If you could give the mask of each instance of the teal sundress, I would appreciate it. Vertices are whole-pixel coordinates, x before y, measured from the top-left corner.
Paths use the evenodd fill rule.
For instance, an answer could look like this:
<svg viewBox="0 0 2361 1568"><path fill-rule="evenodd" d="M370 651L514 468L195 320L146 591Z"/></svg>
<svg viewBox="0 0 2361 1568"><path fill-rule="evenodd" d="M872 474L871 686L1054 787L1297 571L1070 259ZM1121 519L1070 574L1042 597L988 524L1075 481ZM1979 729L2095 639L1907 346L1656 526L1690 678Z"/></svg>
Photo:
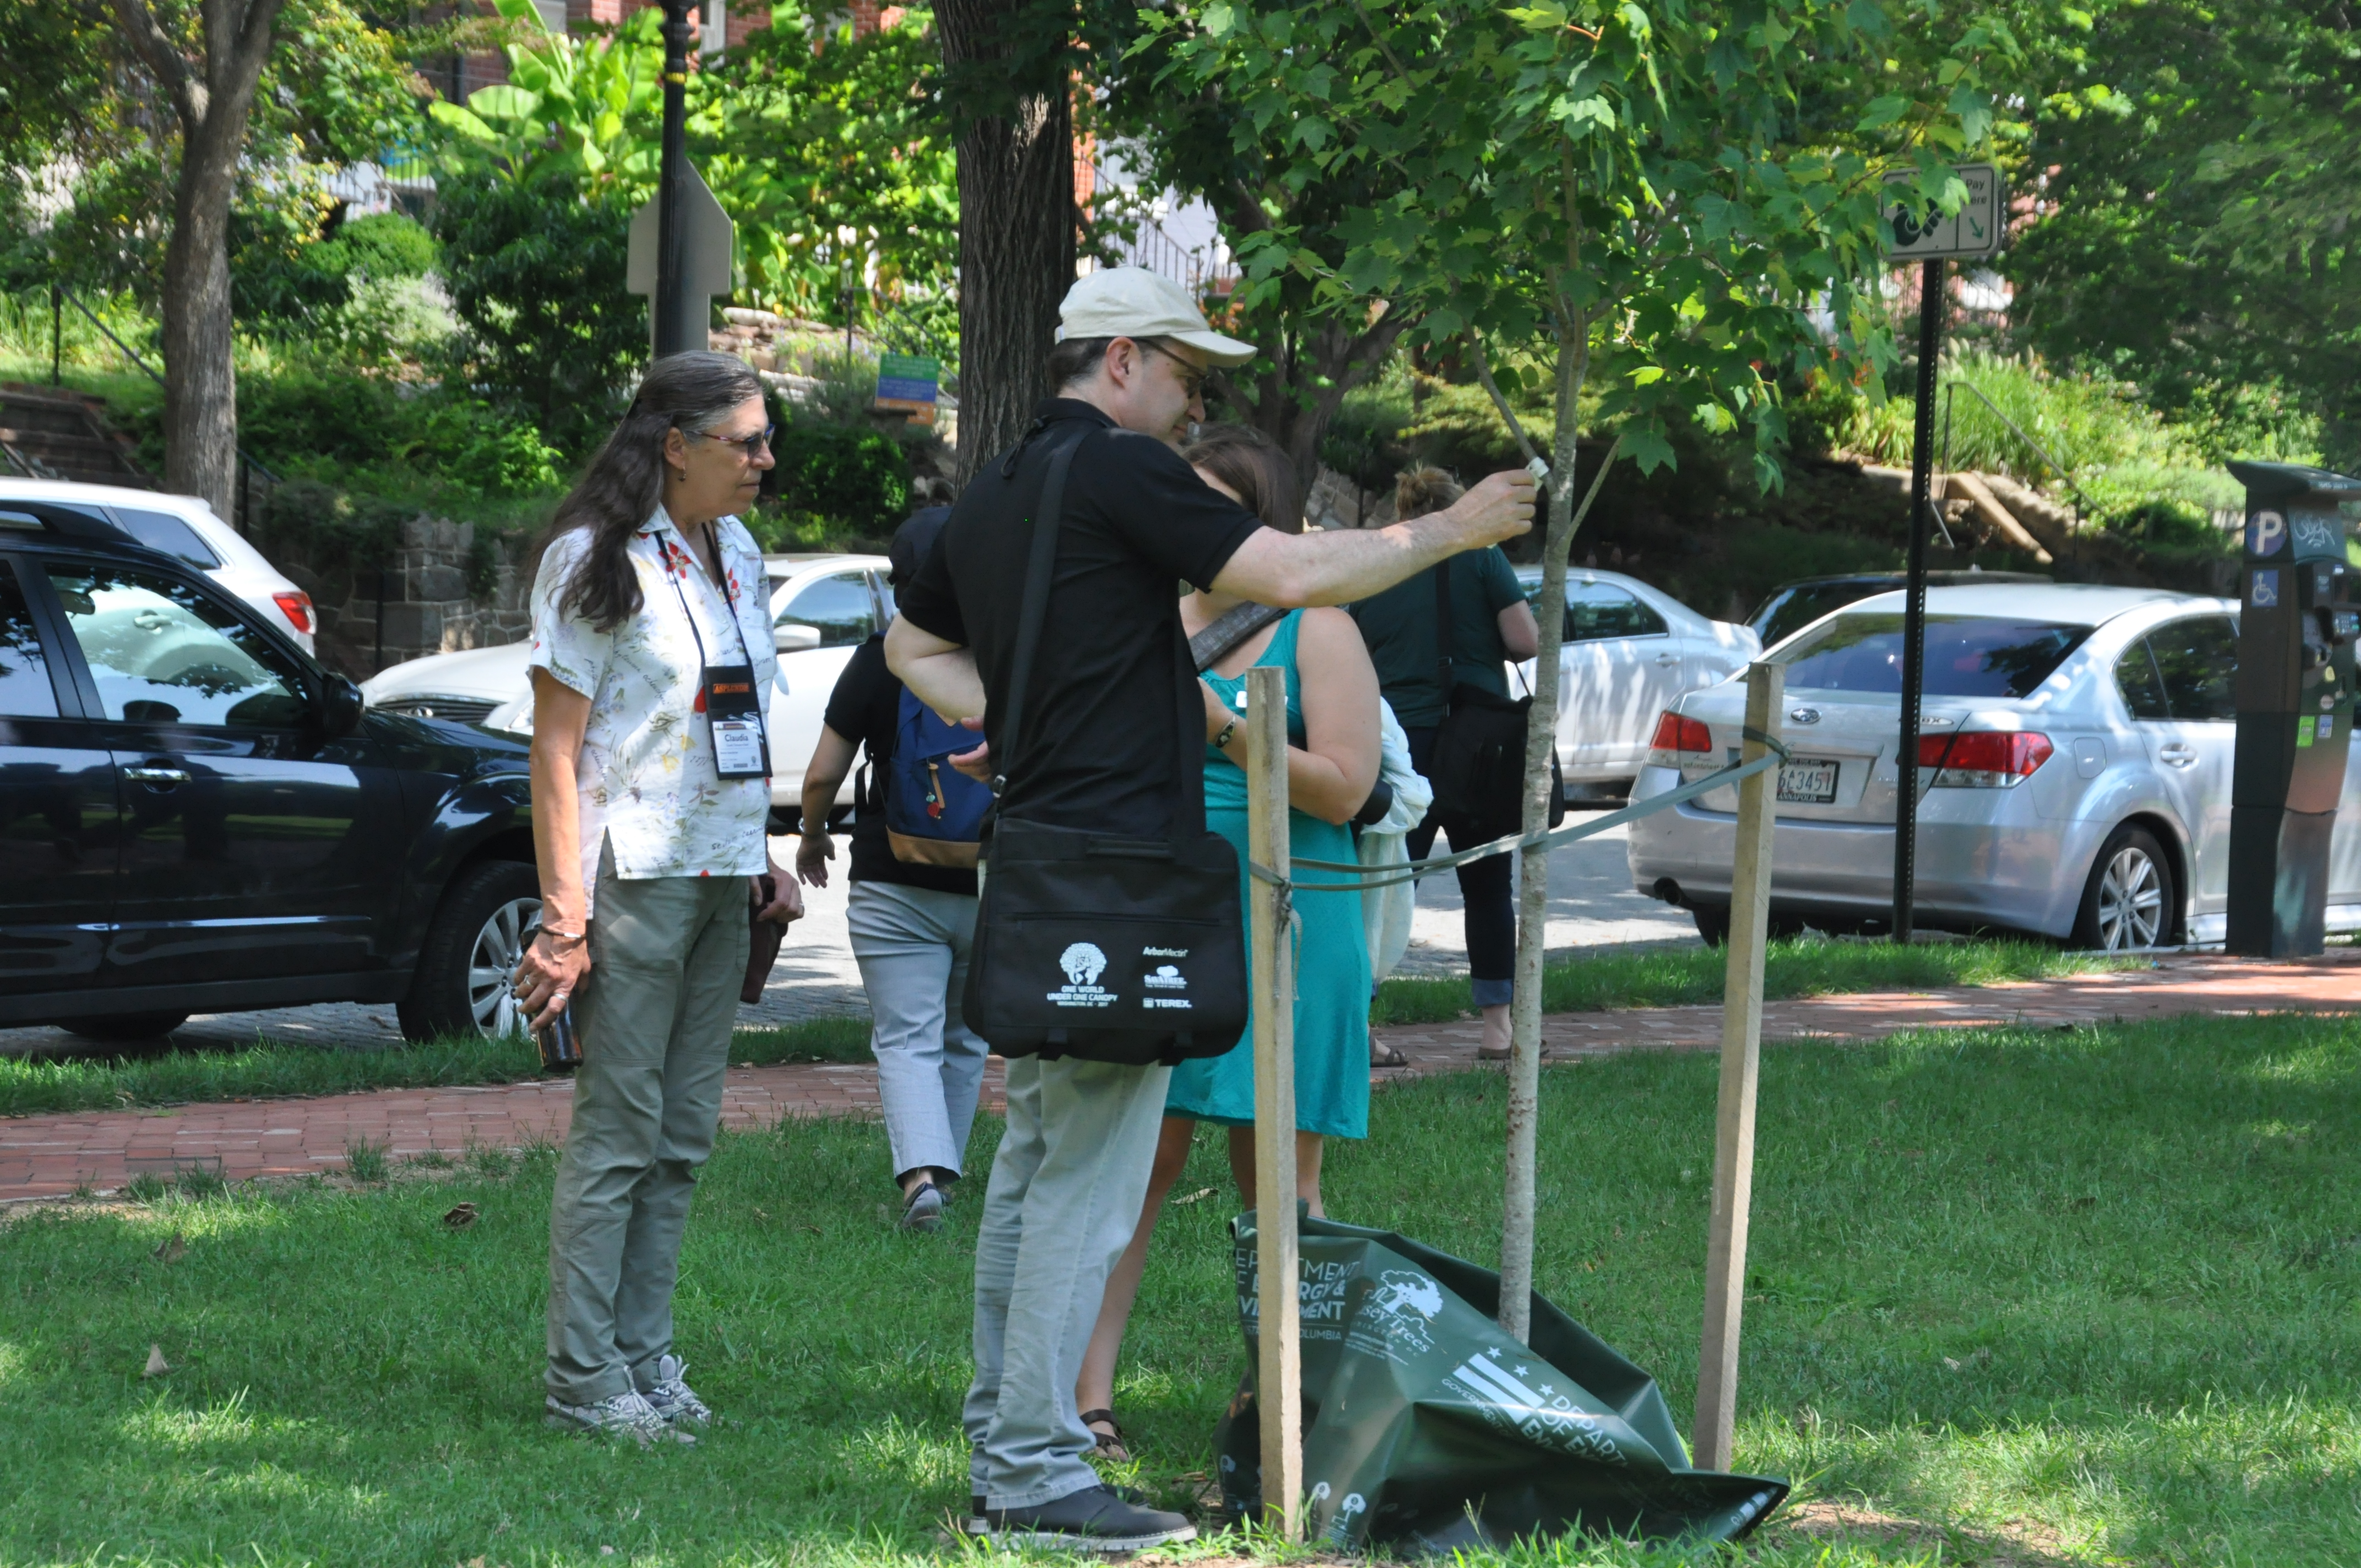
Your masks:
<svg viewBox="0 0 2361 1568"><path fill-rule="evenodd" d="M1359 891L1313 892L1299 887L1292 901L1301 921L1297 948L1294 1045L1297 1125L1301 1131L1336 1137L1366 1137L1370 1086L1367 1012L1372 986ZM1186 1060L1171 1069L1166 1114L1231 1125L1251 1125L1254 1114L1252 1018L1237 1047L1219 1057ZM1206 823L1237 849L1242 874L1248 857L1246 774L1223 752L1207 745L1203 770ZM1290 811L1290 855L1301 858L1348 862L1356 859L1350 828ZM1305 744L1296 655L1301 610L1282 619L1257 665L1283 667L1286 674L1289 735L1292 745ZM1202 678L1234 711L1243 699L1246 676L1225 677L1207 672ZM1245 902L1252 879L1241 874L1241 901Z"/></svg>

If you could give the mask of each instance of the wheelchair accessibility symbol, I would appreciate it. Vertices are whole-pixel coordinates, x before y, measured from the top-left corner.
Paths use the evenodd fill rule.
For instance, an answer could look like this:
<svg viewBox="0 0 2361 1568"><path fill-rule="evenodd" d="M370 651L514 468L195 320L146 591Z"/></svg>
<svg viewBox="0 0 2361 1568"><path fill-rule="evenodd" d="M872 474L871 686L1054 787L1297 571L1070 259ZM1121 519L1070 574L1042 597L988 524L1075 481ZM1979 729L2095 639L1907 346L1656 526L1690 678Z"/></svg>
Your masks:
<svg viewBox="0 0 2361 1568"><path fill-rule="evenodd" d="M2279 601L2279 573L2277 569L2257 570L2252 574L2248 603L2257 609L2276 608Z"/></svg>

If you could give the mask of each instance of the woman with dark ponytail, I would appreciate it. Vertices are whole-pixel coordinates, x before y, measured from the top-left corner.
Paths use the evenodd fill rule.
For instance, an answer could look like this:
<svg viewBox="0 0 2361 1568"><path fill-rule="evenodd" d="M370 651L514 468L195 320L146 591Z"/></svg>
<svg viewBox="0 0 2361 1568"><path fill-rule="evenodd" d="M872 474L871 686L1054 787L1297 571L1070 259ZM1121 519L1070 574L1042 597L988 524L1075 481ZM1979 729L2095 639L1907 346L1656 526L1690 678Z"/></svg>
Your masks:
<svg viewBox="0 0 2361 1568"><path fill-rule="evenodd" d="M757 918L785 923L802 914L795 881L769 861L764 833L770 800L763 698L777 672L761 552L734 514L752 503L772 459L761 383L740 359L697 351L656 360L620 422L558 509L533 591L533 826L543 899L540 930L519 968L518 992L538 1029L571 1006L584 1053L553 1200L546 1402L550 1424L648 1442L684 1442L711 1413L688 1387L672 1336L671 1303L696 1172L711 1150L749 939L749 880Z"/></svg>

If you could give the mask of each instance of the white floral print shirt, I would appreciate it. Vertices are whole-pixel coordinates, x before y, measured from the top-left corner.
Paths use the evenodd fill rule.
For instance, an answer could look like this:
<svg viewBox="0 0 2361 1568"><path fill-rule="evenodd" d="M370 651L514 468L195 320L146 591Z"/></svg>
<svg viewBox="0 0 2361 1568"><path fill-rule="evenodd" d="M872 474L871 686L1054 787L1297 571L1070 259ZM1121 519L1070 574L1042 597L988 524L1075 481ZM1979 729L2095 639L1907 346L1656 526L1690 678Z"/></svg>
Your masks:
<svg viewBox="0 0 2361 1568"><path fill-rule="evenodd" d="M529 663L591 700L591 709L577 764L581 872L587 913L593 899L602 839L611 844L617 873L627 881L678 876L762 874L768 867L764 827L772 798L767 778L719 779L708 727L701 710L699 636L705 663L730 665L749 657L768 724L768 696L778 672L761 550L734 517L715 527L729 597L708 576L661 506L630 541L625 558L639 576L642 611L603 633L577 616L560 616L555 604L588 543L587 529L562 535L544 552L531 598L532 645Z"/></svg>

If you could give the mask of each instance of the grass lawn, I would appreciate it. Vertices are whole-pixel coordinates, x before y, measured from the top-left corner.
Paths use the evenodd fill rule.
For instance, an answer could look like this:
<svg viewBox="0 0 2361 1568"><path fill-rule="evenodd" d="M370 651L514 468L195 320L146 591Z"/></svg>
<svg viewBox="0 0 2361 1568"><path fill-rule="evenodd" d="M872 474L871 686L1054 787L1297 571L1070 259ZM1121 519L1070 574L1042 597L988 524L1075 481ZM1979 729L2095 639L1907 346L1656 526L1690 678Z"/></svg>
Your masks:
<svg viewBox="0 0 2361 1568"><path fill-rule="evenodd" d="M242 1049L63 1058L0 1057L0 1116L386 1089L509 1082L542 1075L537 1055L524 1040L452 1039L392 1050L343 1051L262 1037ZM1771 945L1765 981L1772 999L1863 991L1987 983L2145 965L2146 960L2070 953L2032 941L1989 941L1915 947L1805 939ZM1551 1012L1717 1001L1720 997L1725 961L1720 951L1701 948L1603 954L1550 967L1545 975L1543 1005ZM867 1018L845 1015L738 1033L731 1059L758 1065L794 1060L871 1061ZM1442 1022L1473 1014L1469 983L1461 979L1389 980L1382 987L1372 1017L1379 1025Z"/></svg>
<svg viewBox="0 0 2361 1568"><path fill-rule="evenodd" d="M944 1552L934 1530L966 1491L955 1410L964 1383L975 1195L961 1196L938 1237L894 1234L880 1128L810 1122L724 1139L697 1201L679 1299L680 1342L697 1387L733 1421L692 1452L620 1453L541 1430L538 1381L550 1156L483 1154L361 1190L310 1185L22 1213L0 1231L0 1563L871 1563ZM1774 1521L1746 1554L1781 1568L1878 1563L2361 1563L2361 1168L2353 1160L2361 1023L2273 1018L1906 1036L1874 1047L1780 1046L1764 1061L1738 1467L1796 1477L1808 1516L1890 1521L1837 1541ZM1694 1398L1715 1063L1702 1055L1631 1054L1545 1073L1540 1273L1543 1291L1660 1377L1684 1414ZM1203 1136L1148 1276L1117 1403L1140 1442L1136 1480L1177 1498L1206 1467L1213 1420L1242 1365L1227 1276L1225 1172L1215 1139ZM1368 1144L1336 1146L1328 1160L1330 1212L1485 1259L1497 1249L1502 1080L1473 1073L1402 1084L1378 1096ZM1621 1562L1622 1551L1558 1548L1520 1558ZM482 1219L455 1233L441 1216L465 1200ZM971 1154L981 1169L998 1127L987 1119ZM151 1343L175 1370L141 1378Z"/></svg>

